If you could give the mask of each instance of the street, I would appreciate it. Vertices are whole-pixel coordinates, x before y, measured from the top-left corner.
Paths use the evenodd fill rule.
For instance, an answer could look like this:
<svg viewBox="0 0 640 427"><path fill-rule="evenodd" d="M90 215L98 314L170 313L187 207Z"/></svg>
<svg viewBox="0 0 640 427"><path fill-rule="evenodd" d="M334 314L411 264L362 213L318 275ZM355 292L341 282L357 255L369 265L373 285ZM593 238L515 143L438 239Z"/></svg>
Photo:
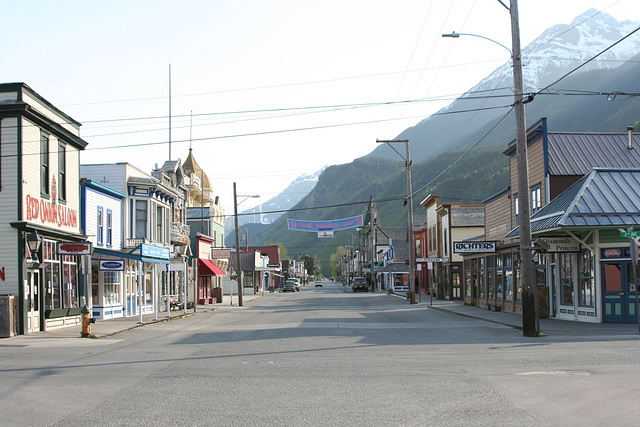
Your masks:
<svg viewBox="0 0 640 427"><path fill-rule="evenodd" d="M229 307L157 324L148 325L100 339L65 338L40 336L35 339L22 337L0 340L0 404L3 409L0 424L15 426L162 425L299 426L304 425L507 426L637 425L640 413L637 397L640 385L640 341L637 334L602 337L551 335L525 339L519 330L503 325L431 309L426 305L408 305L406 299L381 293L343 293L341 284L325 282L322 288L305 285L299 293L267 293L241 307Z"/></svg>

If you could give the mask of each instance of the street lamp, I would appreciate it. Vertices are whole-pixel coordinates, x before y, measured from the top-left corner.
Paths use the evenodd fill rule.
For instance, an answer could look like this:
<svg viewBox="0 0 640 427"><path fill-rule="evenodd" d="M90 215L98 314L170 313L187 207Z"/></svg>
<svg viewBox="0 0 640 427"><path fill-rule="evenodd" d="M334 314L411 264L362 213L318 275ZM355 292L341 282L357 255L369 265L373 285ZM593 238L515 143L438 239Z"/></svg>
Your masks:
<svg viewBox="0 0 640 427"><path fill-rule="evenodd" d="M41 262L38 255L40 247L42 242L42 238L38 234L35 230L28 234L26 238L27 243L32 261L36 263Z"/></svg>
<svg viewBox="0 0 640 427"><path fill-rule="evenodd" d="M520 246L522 293L522 311L523 335L529 337L536 337L536 316L537 306L535 284L535 275L532 248L530 217L529 186L527 156L527 143L526 128L525 103L530 102L532 97L524 97L518 9L517 0L511 0L509 10L511 15L512 49L510 50L503 45L487 37L470 34L457 33L443 34L443 37L459 37L459 35L468 35L483 38L493 42L510 51L513 65L514 95L514 106L516 121L516 141L518 190L520 194L518 198ZM502 4L506 7L502 0L498 0Z"/></svg>
<svg viewBox="0 0 640 427"><path fill-rule="evenodd" d="M513 53L512 53L511 49L495 40L485 36L469 33L459 33L454 31L450 33L446 33L442 34L442 37L447 38L458 38L462 35L463 36L468 36L480 38L487 40L496 44L500 46L508 51L510 55L510 57L513 57Z"/></svg>
<svg viewBox="0 0 640 427"><path fill-rule="evenodd" d="M408 218L409 256L409 285L410 303L415 305L416 301L415 267L415 240L413 236L413 202L412 179L412 175L411 171L412 167L412 163L410 157L409 140L376 140L377 143L405 143L406 153L405 165L407 170L407 197L403 206L408 203ZM374 268L373 263L372 265L372 271Z"/></svg>
<svg viewBox="0 0 640 427"><path fill-rule="evenodd" d="M239 232L238 217L238 205L240 204L249 198L259 198L261 195L240 195L239 197L245 198L239 202L237 200L238 196L236 190L236 182L233 183L234 203L235 239L236 243L236 259L237 263L236 268L236 278L238 286L238 305L243 306L242 274L240 260Z"/></svg>

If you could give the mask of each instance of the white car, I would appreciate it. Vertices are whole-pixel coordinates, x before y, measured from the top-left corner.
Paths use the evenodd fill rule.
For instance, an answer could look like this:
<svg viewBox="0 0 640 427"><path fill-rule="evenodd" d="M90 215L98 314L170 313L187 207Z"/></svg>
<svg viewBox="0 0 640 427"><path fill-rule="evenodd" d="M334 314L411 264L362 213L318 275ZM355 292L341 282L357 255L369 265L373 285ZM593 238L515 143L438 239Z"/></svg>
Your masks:
<svg viewBox="0 0 640 427"><path fill-rule="evenodd" d="M322 281L318 280L317 282L316 280L315 287L322 287Z"/></svg>

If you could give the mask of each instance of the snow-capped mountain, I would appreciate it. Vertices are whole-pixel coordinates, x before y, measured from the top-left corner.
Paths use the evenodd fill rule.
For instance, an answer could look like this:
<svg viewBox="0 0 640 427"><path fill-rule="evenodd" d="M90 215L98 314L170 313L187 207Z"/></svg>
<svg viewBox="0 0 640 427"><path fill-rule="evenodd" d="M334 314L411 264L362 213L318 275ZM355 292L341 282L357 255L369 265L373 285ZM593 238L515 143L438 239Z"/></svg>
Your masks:
<svg viewBox="0 0 640 427"><path fill-rule="evenodd" d="M524 89L526 93L533 93L546 88L581 65L585 64L569 76L548 88L547 93L565 89L568 80L595 70L610 69L615 71L640 52L640 38L637 33L616 44L620 40L639 27L639 22L624 21L620 22L608 14L591 9L576 17L570 25L562 24L554 25L543 32L522 50ZM476 141L506 111L502 106L510 104L513 99L512 63L508 61L472 87L464 95L437 113L400 133L397 139L410 139L412 155L417 163L446 151L460 149L471 141ZM381 145L367 156L374 157L395 158L396 154L385 145ZM506 135L494 132L484 140L484 144L504 143ZM538 98L527 107L544 104L544 100ZM594 90L592 83L579 87L586 90ZM588 60L615 44L595 60ZM468 111L465 113L448 114L457 111Z"/></svg>
<svg viewBox="0 0 640 427"><path fill-rule="evenodd" d="M249 223L271 224L289 209L296 205L296 204L310 193L317 183L320 175L327 166L324 167L312 174L303 174L290 183L280 194L253 208L242 211L238 218L239 222L239 226ZM227 221L227 226L229 225L229 221Z"/></svg>
<svg viewBox="0 0 640 427"><path fill-rule="evenodd" d="M530 93L542 89L570 71L589 60L612 45L638 27L639 23L630 21L620 22L608 14L592 9L576 17L570 25L560 24L550 27L522 50L524 90ZM640 51L640 37L630 37L601 55L594 61L581 68L578 72L606 68L616 68ZM507 86L512 86L511 62L506 62L474 87L469 92Z"/></svg>

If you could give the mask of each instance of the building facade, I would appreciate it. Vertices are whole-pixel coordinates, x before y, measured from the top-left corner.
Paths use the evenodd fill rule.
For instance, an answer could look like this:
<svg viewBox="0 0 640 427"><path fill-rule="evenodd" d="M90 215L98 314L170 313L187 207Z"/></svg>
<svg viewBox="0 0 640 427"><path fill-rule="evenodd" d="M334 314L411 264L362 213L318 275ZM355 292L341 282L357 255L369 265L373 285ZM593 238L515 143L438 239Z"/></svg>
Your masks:
<svg viewBox="0 0 640 427"><path fill-rule="evenodd" d="M80 124L60 110L23 83L0 84L0 218L0 294L13 295L16 301L16 317L11 320L17 333L24 334L79 322L80 309L85 301L86 259L91 247L81 229L79 177L80 152L88 145L79 135Z"/></svg>

